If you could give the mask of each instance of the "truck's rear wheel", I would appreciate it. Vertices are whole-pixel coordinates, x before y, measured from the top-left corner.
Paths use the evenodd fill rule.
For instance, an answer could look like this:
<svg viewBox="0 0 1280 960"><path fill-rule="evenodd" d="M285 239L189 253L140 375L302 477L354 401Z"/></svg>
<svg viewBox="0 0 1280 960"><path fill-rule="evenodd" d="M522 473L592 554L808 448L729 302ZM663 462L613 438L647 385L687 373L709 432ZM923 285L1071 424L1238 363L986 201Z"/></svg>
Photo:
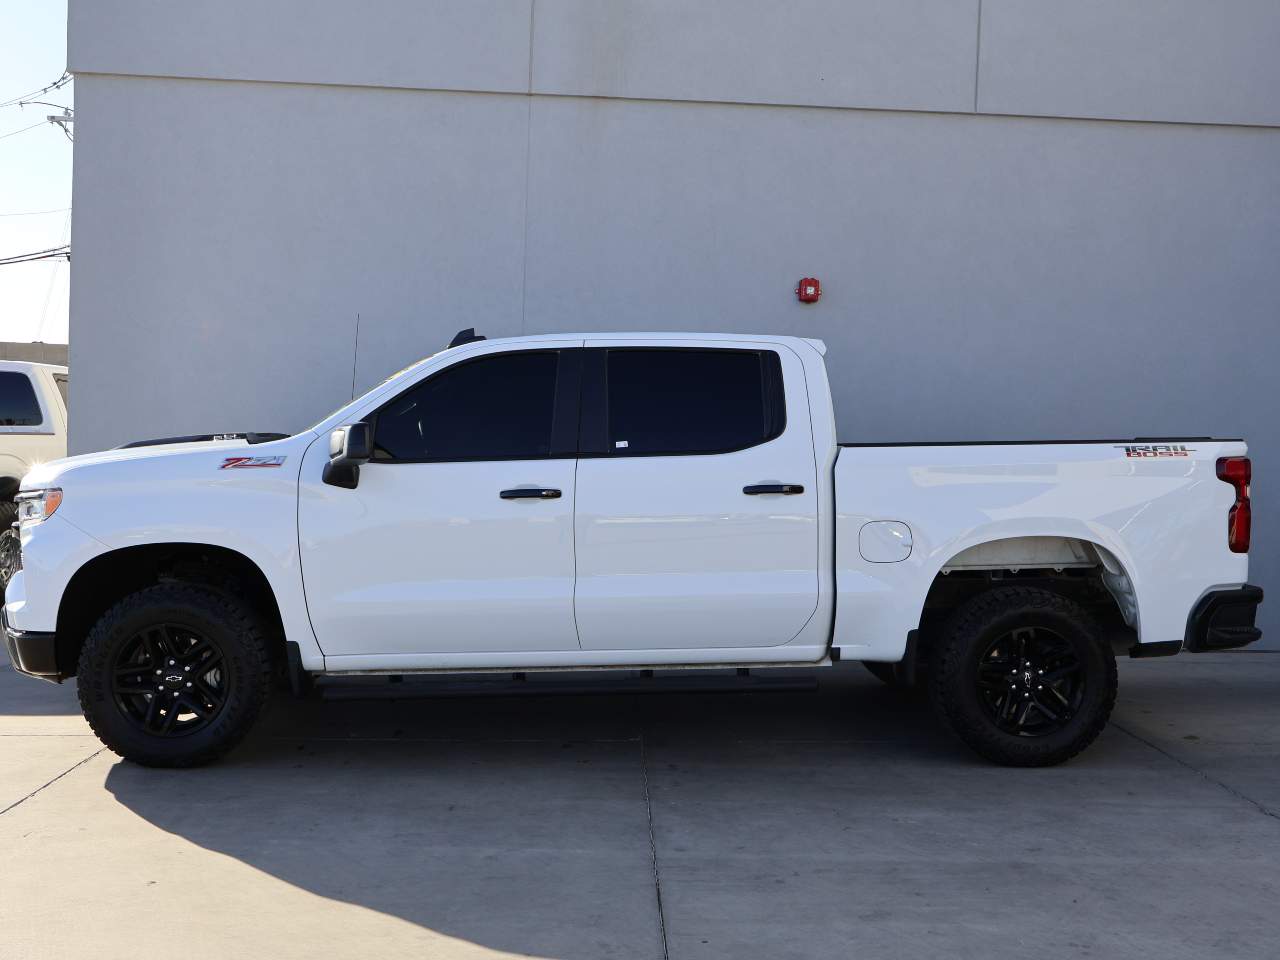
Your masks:
<svg viewBox="0 0 1280 960"><path fill-rule="evenodd" d="M1009 766L1046 766L1066 761L1087 747L1106 725L1116 698L1117 677L1114 657L1089 613L1071 600L1039 588L1005 586L971 599L956 613L939 642L929 691L940 718L963 742L987 759Z"/></svg>
<svg viewBox="0 0 1280 960"><path fill-rule="evenodd" d="M81 708L101 742L125 758L147 766L191 766L211 761L233 747L243 738L263 708L271 688L271 662L263 628L252 612L233 597L208 587L179 583L163 583L130 595L110 609L91 630L81 654L77 678Z"/></svg>

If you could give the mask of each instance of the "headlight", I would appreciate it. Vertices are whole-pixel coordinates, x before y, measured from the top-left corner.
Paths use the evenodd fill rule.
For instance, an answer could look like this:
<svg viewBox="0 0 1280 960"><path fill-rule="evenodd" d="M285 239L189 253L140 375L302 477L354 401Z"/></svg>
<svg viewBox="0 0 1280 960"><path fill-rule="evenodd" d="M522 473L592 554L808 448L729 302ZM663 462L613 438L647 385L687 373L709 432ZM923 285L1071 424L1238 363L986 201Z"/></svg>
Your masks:
<svg viewBox="0 0 1280 960"><path fill-rule="evenodd" d="M34 523L46 519L55 513L63 499L63 491L59 488L47 488L37 490L25 491L18 494L15 499L18 510L18 519L20 523Z"/></svg>

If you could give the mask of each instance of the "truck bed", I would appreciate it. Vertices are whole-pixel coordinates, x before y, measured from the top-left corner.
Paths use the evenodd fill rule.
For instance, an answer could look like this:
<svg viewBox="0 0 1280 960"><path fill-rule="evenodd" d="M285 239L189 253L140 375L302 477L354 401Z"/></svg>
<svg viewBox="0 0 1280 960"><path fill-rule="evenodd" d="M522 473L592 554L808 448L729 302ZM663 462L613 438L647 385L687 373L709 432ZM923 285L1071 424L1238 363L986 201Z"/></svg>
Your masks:
<svg viewBox="0 0 1280 960"><path fill-rule="evenodd" d="M1227 439L1135 437L1131 439L1020 442L840 444L834 469L837 597L834 642L844 658L897 660L936 579L947 575L962 552L980 547L986 556L999 556L1004 544L1013 557L1057 539L1065 549L1081 549L1106 569L1114 586L1132 597L1133 628L1140 644L1176 644L1183 638L1189 614L1207 590L1238 586L1247 581L1247 555L1229 550L1226 522L1236 496L1231 485L1217 479L1218 458L1246 456L1244 441ZM886 552L895 540L900 544L898 557Z"/></svg>

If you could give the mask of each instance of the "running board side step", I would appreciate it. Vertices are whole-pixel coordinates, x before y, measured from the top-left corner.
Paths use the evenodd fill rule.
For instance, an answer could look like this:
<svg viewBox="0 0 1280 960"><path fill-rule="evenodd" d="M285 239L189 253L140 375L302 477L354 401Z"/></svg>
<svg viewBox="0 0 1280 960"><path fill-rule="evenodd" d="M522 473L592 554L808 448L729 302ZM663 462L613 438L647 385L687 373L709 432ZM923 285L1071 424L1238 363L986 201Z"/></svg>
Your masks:
<svg viewBox="0 0 1280 960"><path fill-rule="evenodd" d="M809 692L817 689L818 679L814 675L756 677L747 669L741 668L730 674L714 674L704 671L656 674L651 670L624 672L606 678L596 671L585 675L560 672L548 674L510 673L498 675L482 674L355 676L318 676L313 683L316 691L323 700L371 700L502 696L614 695L622 694Z"/></svg>

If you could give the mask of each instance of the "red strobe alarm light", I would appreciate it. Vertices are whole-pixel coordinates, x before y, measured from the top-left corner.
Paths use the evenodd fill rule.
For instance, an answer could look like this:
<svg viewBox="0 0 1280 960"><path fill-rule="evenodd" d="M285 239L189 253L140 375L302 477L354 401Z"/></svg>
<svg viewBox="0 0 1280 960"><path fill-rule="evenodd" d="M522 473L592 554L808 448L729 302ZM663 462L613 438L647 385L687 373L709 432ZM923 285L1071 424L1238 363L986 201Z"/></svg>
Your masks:
<svg viewBox="0 0 1280 960"><path fill-rule="evenodd" d="M796 293L800 302L805 303L814 303L818 301L821 295L821 286L818 279L806 277L800 280L796 289Z"/></svg>

